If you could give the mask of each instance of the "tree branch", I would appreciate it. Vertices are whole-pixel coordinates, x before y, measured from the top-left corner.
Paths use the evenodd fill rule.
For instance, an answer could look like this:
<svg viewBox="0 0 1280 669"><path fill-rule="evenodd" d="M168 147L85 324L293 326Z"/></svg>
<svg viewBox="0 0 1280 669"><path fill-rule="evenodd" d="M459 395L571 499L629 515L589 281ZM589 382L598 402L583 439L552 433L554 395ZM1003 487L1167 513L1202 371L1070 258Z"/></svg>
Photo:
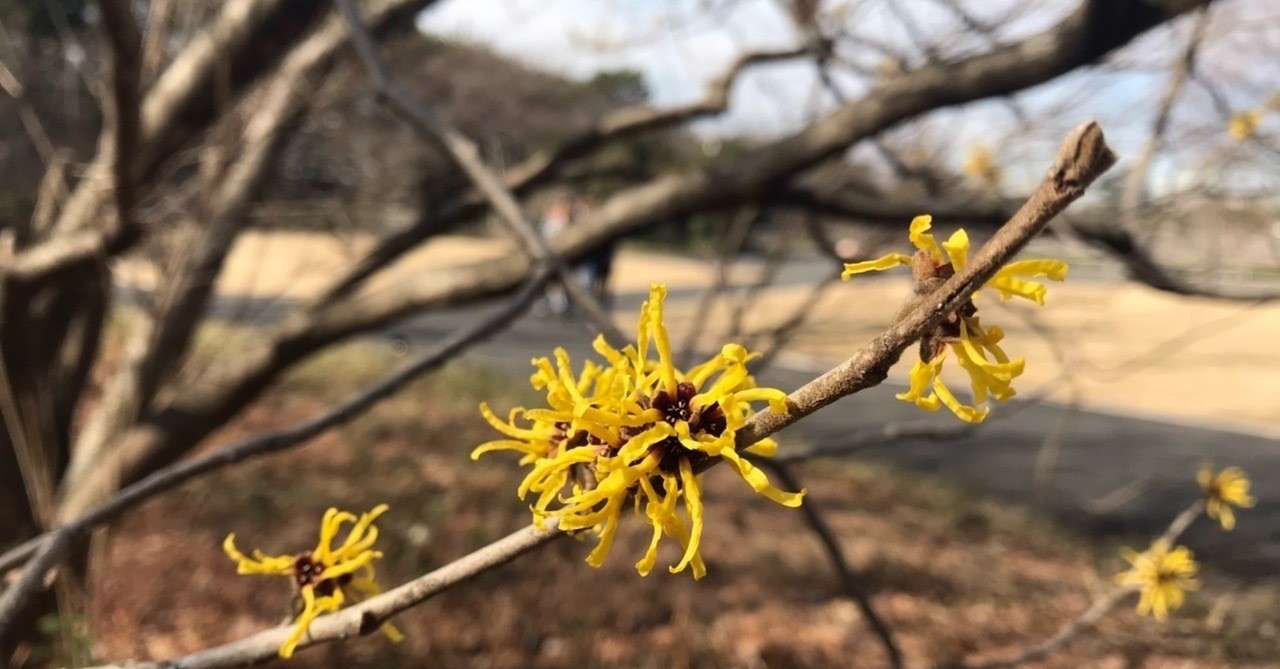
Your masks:
<svg viewBox="0 0 1280 669"><path fill-rule="evenodd" d="M606 145L697 119L722 113L728 108L730 92L738 77L752 66L796 58L810 53L810 48L794 48L785 50L753 52L740 55L725 73L710 83L703 99L688 104L665 108L638 106L618 110L606 115L593 126L552 148L534 154L510 170L502 182L514 195L524 195L555 177L571 161L588 155ZM439 212L405 229L387 236L346 274L325 291L319 302L323 303L349 295L367 278L396 259L435 232L458 222L475 218L484 212L488 204L483 196L472 192Z"/></svg>
<svg viewBox="0 0 1280 669"><path fill-rule="evenodd" d="M394 615L426 601L437 594L487 571L506 564L564 534L555 528L556 520L548 520L544 530L529 526L422 576L353 606L318 618L310 625L307 636L297 645L299 649L325 643L353 638L375 632ZM93 669L210 669L254 664L276 657L279 647L295 627L289 624L260 632L238 641L171 660L104 665Z"/></svg>
<svg viewBox="0 0 1280 669"><path fill-rule="evenodd" d="M800 508L807 524L822 544L847 596L855 602L869 626L882 645L890 666L897 669L903 666L903 658L890 627L876 612L870 596L863 587L860 577L848 563L840 544L834 533L823 517L810 494L806 496ZM780 483L787 489L800 491L803 487L787 465L781 461L767 458L751 458L754 462L767 468L777 476Z"/></svg>
<svg viewBox="0 0 1280 669"><path fill-rule="evenodd" d="M431 108L396 83L379 57L372 39L361 20L353 0L335 0L346 21L352 41L380 96L424 138L440 147L468 177L508 229L509 233L533 262L550 264L569 297L611 341L619 343L626 339L600 304L572 274L571 269L549 249L545 241L526 217L521 207L496 174L485 164L475 143Z"/></svg>
<svg viewBox="0 0 1280 669"><path fill-rule="evenodd" d="M781 416L766 410L754 414L736 434L736 444L739 451L845 396L881 382L901 351L961 305L1058 213L1079 196L1115 159L1096 124L1088 123L1070 132L1045 180L1014 218L975 253L967 266L901 316L887 330L845 362L788 395L789 413ZM423 601L447 587L507 561L559 534L550 524L546 532L529 527L447 566L353 607L320 618L312 625L310 636L299 647L375 631L388 617ZM196 669L248 664L273 657L292 626L283 626L219 647L202 651L177 660L128 666Z"/></svg>
<svg viewBox="0 0 1280 669"><path fill-rule="evenodd" d="M970 665L966 664L951 665L946 669L1007 669L1043 659L1060 649L1082 633L1090 629L1121 602L1136 591L1132 585L1113 589L1094 601L1091 606L1045 641L1028 647L1004 659ZM1186 530L1204 511L1203 501L1198 500L1178 514L1158 540L1167 542L1172 546Z"/></svg>
<svg viewBox="0 0 1280 669"><path fill-rule="evenodd" d="M39 590L47 572L58 565L71 545L95 527L107 523L146 500L225 466L299 446L329 430L349 422L425 373L434 369L497 331L526 310L539 294L551 273L545 269L538 272L512 301L474 324L458 331L435 348L319 415L285 428L243 439L200 457L164 468L122 490L110 500L95 507L73 521L11 549L0 557L0 573L29 559L28 564L16 584L5 591L0 601L0 639L32 595Z"/></svg>

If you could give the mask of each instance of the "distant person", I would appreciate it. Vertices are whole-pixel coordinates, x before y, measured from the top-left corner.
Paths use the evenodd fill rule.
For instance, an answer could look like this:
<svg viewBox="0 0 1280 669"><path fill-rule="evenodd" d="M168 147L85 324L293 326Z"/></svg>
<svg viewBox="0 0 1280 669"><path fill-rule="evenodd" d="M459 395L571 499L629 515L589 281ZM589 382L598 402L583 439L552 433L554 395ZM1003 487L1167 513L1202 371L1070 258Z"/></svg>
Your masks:
<svg viewBox="0 0 1280 669"><path fill-rule="evenodd" d="M539 231L543 239L549 240L559 235L572 224L572 209L570 201L566 198L558 197L548 206L540 223ZM546 287L543 302L543 308L551 315L564 317L569 313L569 298L564 286L557 282L553 282Z"/></svg>
<svg viewBox="0 0 1280 669"><path fill-rule="evenodd" d="M608 286L618 242L614 238L601 245L584 259L580 266L580 275L586 288L607 310L610 306L611 296ZM580 197L575 202L573 217L575 221L583 220L588 216L593 205L592 200L586 197Z"/></svg>

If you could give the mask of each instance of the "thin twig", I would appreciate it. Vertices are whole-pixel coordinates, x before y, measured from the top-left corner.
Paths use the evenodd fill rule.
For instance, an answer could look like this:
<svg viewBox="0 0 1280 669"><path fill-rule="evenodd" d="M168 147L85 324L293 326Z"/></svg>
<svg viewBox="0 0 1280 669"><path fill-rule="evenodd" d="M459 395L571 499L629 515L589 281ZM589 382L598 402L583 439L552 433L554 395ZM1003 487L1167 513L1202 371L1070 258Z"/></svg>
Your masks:
<svg viewBox="0 0 1280 669"><path fill-rule="evenodd" d="M1209 7L1205 6L1199 10L1186 44L1172 66L1167 86L1159 104L1149 134L1125 179L1122 197L1122 208L1124 224L1132 234L1140 231L1136 230L1139 211L1147 191L1147 175L1152 161L1163 140L1174 107L1184 87L1190 73L1194 70L1197 53L1205 34L1210 14Z"/></svg>
<svg viewBox="0 0 1280 669"><path fill-rule="evenodd" d="M683 343L680 347L678 358L683 367L691 365L697 348L699 336L703 333L704 327L716 299L726 288L730 280L731 268L734 260L744 247L754 223L758 218L760 211L758 207L750 205L741 209L728 221L720 240L713 282L704 289L700 296L692 316L692 320L686 331Z"/></svg>
<svg viewBox="0 0 1280 669"><path fill-rule="evenodd" d="M626 340L605 309L572 274L572 270L550 250L546 242L526 217L520 205L499 177L485 164L475 143L432 109L393 80L388 69L379 57L372 38L362 21L353 0L334 0L346 19L353 43L380 96L419 133L440 147L468 177L476 188L487 200L514 239L534 261L550 263L569 297L611 341L618 343Z"/></svg>
<svg viewBox="0 0 1280 669"><path fill-rule="evenodd" d="M524 311L536 298L549 276L549 271L545 269L536 273L533 279L506 305L472 325L458 331L435 348L323 413L286 428L243 439L206 455L166 467L131 485L74 521L17 546L0 557L0 573L28 559L24 574L0 598L0 637L42 582L44 573L58 564L73 541L95 527L111 520L144 501L193 479L232 464L298 446L335 427L347 423L424 373L434 369L490 335Z"/></svg>
<svg viewBox="0 0 1280 669"><path fill-rule="evenodd" d="M1056 215L1081 195L1094 180L1115 162L1096 123L1088 123L1071 131L1044 181L1018 213L973 255L969 265L900 316L893 325L848 360L788 395L788 414L780 415L767 410L754 414L736 434L737 450L743 449L843 397L880 383L904 349L962 304ZM550 527L544 531L530 527L427 575L348 609L318 619L299 648L374 631L390 616L419 603L447 587L507 561L558 534ZM272 658L291 627L286 625L219 647L201 651L178 660L129 666L192 669L244 665ZM451 581L436 575L443 571L454 576ZM425 578L432 586L422 585Z"/></svg>
<svg viewBox="0 0 1280 669"><path fill-rule="evenodd" d="M979 426L971 424L960 424L953 422L944 425L940 425L919 421L902 423L892 422L870 429L857 431L837 441L829 442L802 450L794 450L777 456L775 460L785 463L796 463L818 458L837 457L906 440L933 441L951 441L970 436L978 430Z"/></svg>
<svg viewBox="0 0 1280 669"><path fill-rule="evenodd" d="M1132 586L1114 588L1094 601L1091 606L1064 626L1050 638L1040 643L1030 646L1007 658L973 665L966 664L950 665L951 669L1006 669L1042 659L1057 651L1082 633L1090 629L1127 597L1138 590ZM1176 516L1165 531L1157 540L1173 545L1196 519L1204 512L1203 500L1197 500Z"/></svg>
<svg viewBox="0 0 1280 669"><path fill-rule="evenodd" d="M604 116L594 125L553 148L532 155L507 173L504 184L509 191L520 196L551 180L571 161L584 157L605 146L639 135L724 112L728 108L732 87L742 73L752 66L793 59L810 53L808 46L782 50L753 52L740 55L721 76L710 82L703 99L686 104L663 108L640 106L621 109ZM323 293L319 301L324 303L352 294L363 281L437 231L463 220L469 220L483 213L487 204L484 198L472 192L429 218L385 237L354 267Z"/></svg>
<svg viewBox="0 0 1280 669"><path fill-rule="evenodd" d="M555 526L557 521L549 518L544 529L528 526L426 574L351 607L316 619L310 626L306 638L299 644L299 648L366 635L376 631L394 615L426 601L432 597L479 574L508 563L518 557L563 535ZM172 660L104 665L93 669L206 669L254 664L275 657L279 647L292 631L294 625L285 625L260 632L235 642Z"/></svg>
<svg viewBox="0 0 1280 669"><path fill-rule="evenodd" d="M862 579L848 563L837 538L814 502L813 495L809 493L800 508L806 522L822 544L847 596L854 601L882 645L891 667L897 669L903 666L902 655L890 627L876 612L870 596L862 586ZM777 476L781 484L792 490L799 490L803 487L787 465L779 460L766 458L753 458L755 462L767 468Z"/></svg>

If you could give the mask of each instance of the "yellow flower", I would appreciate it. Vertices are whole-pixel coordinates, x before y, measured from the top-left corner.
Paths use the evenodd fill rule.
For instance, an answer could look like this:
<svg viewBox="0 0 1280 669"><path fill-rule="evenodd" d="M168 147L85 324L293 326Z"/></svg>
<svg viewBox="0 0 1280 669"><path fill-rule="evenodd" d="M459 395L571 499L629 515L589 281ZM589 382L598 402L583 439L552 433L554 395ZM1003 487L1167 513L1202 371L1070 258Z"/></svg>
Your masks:
<svg viewBox="0 0 1280 669"><path fill-rule="evenodd" d="M964 174L988 187L997 187L1001 180L1001 173L999 168L995 163L993 156L986 146L981 144L976 144L970 148L962 167Z"/></svg>
<svg viewBox="0 0 1280 669"><path fill-rule="evenodd" d="M1231 137L1236 140L1243 140L1253 136L1256 132L1257 128L1261 121L1263 116L1263 110L1259 109L1255 109L1235 114L1230 119L1228 125L1228 132Z"/></svg>
<svg viewBox="0 0 1280 669"><path fill-rule="evenodd" d="M382 503L358 518L350 513L331 508L326 511L322 520L317 545L312 551L293 555L269 556L255 549L251 559L236 549L234 533L228 535L223 544L224 551L237 565L237 574L259 574L289 576L303 599L302 611L297 615L294 631L279 648L281 658L290 658L313 620L321 614L338 610L343 606L348 593L362 598L382 592L374 577L372 562L382 557L382 553L372 548L378 537L378 529L372 523L389 508ZM335 549L331 545L345 522L354 523L341 545ZM394 642L399 642L404 636L389 622L381 630Z"/></svg>
<svg viewBox="0 0 1280 669"><path fill-rule="evenodd" d="M1116 576L1118 584L1139 588L1141 593L1136 612L1142 615L1151 615L1160 620L1166 620L1169 611L1178 609L1184 601L1185 591L1197 589L1199 585L1195 578L1198 568L1190 550L1181 546L1171 549L1166 541L1158 540L1146 551L1141 553L1127 549L1122 550L1122 555L1131 565L1131 569Z"/></svg>
<svg viewBox="0 0 1280 669"><path fill-rule="evenodd" d="M936 329L920 339L920 358L909 372L909 389L896 397L927 411L935 411L944 405L961 420L972 423L981 423L989 413L987 398L1003 401L1016 395L1011 382L1025 370L1023 358L1011 359L1000 346L1005 333L997 326L984 326L978 318L976 305L969 301L948 315ZM847 279L857 274L908 265L912 266L916 294L927 294L966 265L970 243L965 231L961 228L939 245L930 232L932 216L923 215L913 218L909 228L909 238L917 250L914 255L894 253L872 260L846 264L841 278ZM1067 262L1050 259L1030 259L1007 263L982 288L996 291L1003 301L1018 296L1043 306L1047 289L1045 285L1028 279L1042 277L1057 281L1065 280L1068 268ZM973 398L973 405L962 404L940 377L949 349L969 377Z"/></svg>
<svg viewBox="0 0 1280 669"><path fill-rule="evenodd" d="M735 440L738 431L755 411L753 403L767 403L772 412L787 413L786 394L777 389L757 387L746 366L752 356L740 344L726 344L718 355L686 371L675 369L662 313L667 288L655 283L640 312L637 341L618 351L598 336L593 344L603 363L587 361L579 374L574 372L566 350L556 348L554 365L548 357L533 359L532 387L546 392L547 407L531 409L516 407L503 422L483 403L479 409L486 420L507 438L482 444L471 453L473 459L496 449L522 453L520 463L532 467L517 489L519 498L537 495L531 506L535 524L553 516L563 530L592 530L600 539L586 561L599 568L609 553L624 510L630 505L653 527L649 548L635 566L642 577L653 569L662 537L673 537L683 548L682 558L669 569L673 574L691 568L694 579L704 576L706 568L699 551L704 522L700 472L715 461L726 460L753 489L777 503L791 507L800 506L804 492L787 493L772 486L765 474L739 453ZM771 456L778 445L771 439L762 439L744 450L759 456ZM678 512L682 502L687 520Z"/></svg>
<svg viewBox="0 0 1280 669"><path fill-rule="evenodd" d="M1243 470L1237 467L1228 467L1215 474L1210 467L1206 466L1200 469L1197 476L1198 483L1204 492L1206 513L1210 518L1217 519L1225 530L1232 530L1235 525L1235 517L1232 507L1249 508L1255 505L1255 499L1249 494L1250 482Z"/></svg>

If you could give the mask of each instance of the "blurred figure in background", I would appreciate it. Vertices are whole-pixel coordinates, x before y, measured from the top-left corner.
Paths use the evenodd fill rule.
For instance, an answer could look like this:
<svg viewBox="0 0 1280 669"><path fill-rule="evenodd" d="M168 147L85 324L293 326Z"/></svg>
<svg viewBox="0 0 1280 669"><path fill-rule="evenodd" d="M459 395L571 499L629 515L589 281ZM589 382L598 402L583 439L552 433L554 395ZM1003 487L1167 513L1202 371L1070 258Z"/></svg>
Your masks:
<svg viewBox="0 0 1280 669"><path fill-rule="evenodd" d="M573 213L570 201L567 197L557 196L547 208L541 221L539 231L543 239L550 240L563 232L572 223ZM546 314L563 317L569 313L569 299L564 287L559 282L552 282L547 285L540 311Z"/></svg>
<svg viewBox="0 0 1280 669"><path fill-rule="evenodd" d="M585 258L580 265L577 273L586 289L595 297L606 310L610 308L611 297L608 286L617 245L616 240L611 239ZM575 200L571 217L574 222L585 220L594 204L589 196L581 196Z"/></svg>

